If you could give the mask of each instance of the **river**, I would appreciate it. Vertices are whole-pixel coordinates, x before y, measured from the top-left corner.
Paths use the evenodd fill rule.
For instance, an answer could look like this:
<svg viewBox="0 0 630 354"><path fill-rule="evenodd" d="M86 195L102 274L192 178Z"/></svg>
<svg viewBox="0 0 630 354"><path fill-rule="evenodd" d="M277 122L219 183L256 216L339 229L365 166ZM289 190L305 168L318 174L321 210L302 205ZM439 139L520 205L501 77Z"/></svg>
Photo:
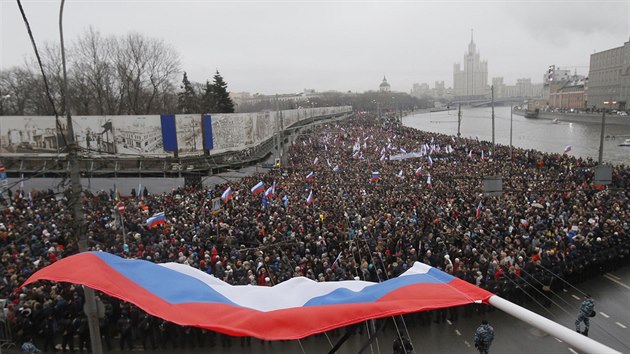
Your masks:
<svg viewBox="0 0 630 354"><path fill-rule="evenodd" d="M562 153L567 145L573 146L570 155L598 159L600 139L600 123L594 124L560 122L556 124L549 120L528 119L514 114L512 140L515 147L533 149L550 153ZM457 110L425 113L410 115L403 118L403 125L421 130L452 135L457 135ZM491 108L472 108L462 109L461 136L474 138L478 136L480 140L492 141L492 129ZM630 126L606 125L603 158L605 163L630 165L630 147L618 146L625 138L630 138ZM497 144L509 145L510 137L510 107L495 107L495 140Z"/></svg>

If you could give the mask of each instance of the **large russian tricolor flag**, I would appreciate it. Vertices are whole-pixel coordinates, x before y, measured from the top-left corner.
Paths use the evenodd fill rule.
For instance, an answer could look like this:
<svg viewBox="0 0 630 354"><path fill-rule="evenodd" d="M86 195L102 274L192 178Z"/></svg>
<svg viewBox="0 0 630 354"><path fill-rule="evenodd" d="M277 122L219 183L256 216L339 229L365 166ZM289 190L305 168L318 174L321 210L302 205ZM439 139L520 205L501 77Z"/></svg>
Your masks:
<svg viewBox="0 0 630 354"><path fill-rule="evenodd" d="M417 262L402 275L380 283L353 280L333 282L316 282L304 277L293 278L272 287L260 286L236 286L230 285L198 269L179 263L157 264L142 260L129 260L104 252L86 252L64 258L36 272L21 286L26 286L40 280L46 280L81 284L134 304L150 314L180 325L204 328L235 336L250 336L270 340L296 339L371 319L482 302L486 303L493 294L430 266Z"/></svg>

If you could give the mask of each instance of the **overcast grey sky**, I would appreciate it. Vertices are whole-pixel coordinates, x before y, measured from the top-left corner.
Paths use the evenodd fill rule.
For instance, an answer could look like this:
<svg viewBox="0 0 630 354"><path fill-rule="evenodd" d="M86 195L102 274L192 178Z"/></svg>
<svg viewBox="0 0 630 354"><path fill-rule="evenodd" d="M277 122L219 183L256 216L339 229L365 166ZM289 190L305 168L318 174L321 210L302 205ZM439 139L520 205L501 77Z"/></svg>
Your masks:
<svg viewBox="0 0 630 354"><path fill-rule="evenodd" d="M514 84L517 78L527 77L541 83L544 70L552 64L588 75L589 54L623 45L629 38L630 0L536 0L528 1L505 0L483 1L463 0L351 1L251 0L247 1L123 0L67 0L64 12L64 28L66 43L73 40L91 25L104 35L122 35L132 31L162 39L176 49L180 55L183 69L192 81L205 82L218 69L227 82L229 91L273 94L299 92L305 88L360 92L376 89L385 74L394 91L410 92L413 83L428 82L432 88L435 80L444 80L447 86L452 86L454 63L462 61L470 39L470 29L474 28L474 39L483 60L488 60L489 79L502 75L506 84ZM16 1L0 0L1 39L0 68L5 69L20 64L33 53ZM23 0L23 5L39 46L46 41L58 41L59 0Z"/></svg>

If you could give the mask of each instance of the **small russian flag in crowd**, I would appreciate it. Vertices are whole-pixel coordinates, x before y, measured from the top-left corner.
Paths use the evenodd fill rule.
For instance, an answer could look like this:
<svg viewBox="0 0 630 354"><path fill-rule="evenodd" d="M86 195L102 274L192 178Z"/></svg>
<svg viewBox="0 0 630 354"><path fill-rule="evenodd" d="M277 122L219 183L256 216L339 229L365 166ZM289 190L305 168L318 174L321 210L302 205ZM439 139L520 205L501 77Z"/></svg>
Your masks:
<svg viewBox="0 0 630 354"><path fill-rule="evenodd" d="M306 199L306 203L310 205L311 204L313 203L314 199L312 190L311 190L307 198Z"/></svg>
<svg viewBox="0 0 630 354"><path fill-rule="evenodd" d="M147 219L146 223L149 229L150 229L161 224L165 224L166 222L164 212L158 212L160 213L156 213L151 217Z"/></svg>
<svg viewBox="0 0 630 354"><path fill-rule="evenodd" d="M251 188L251 192L255 195L256 195L264 191L264 185L262 181L261 181L253 187Z"/></svg>
<svg viewBox="0 0 630 354"><path fill-rule="evenodd" d="M371 179L372 182L376 181L380 179L380 173L378 172L372 172Z"/></svg>
<svg viewBox="0 0 630 354"><path fill-rule="evenodd" d="M313 164L315 167L318 163L318 157L316 157L313 162Z"/></svg>
<svg viewBox="0 0 630 354"><path fill-rule="evenodd" d="M571 145L567 145L564 149L564 153L567 153L571 151L572 150L572 146Z"/></svg>
<svg viewBox="0 0 630 354"><path fill-rule="evenodd" d="M312 171L306 176L306 180L308 181L312 181L314 178L314 172Z"/></svg>
<svg viewBox="0 0 630 354"><path fill-rule="evenodd" d="M422 174L422 167L418 167L415 171L415 175L418 176Z"/></svg>
<svg viewBox="0 0 630 354"><path fill-rule="evenodd" d="M482 210L483 208L482 201L480 201L477 207L476 212L476 216L477 218L481 217Z"/></svg>
<svg viewBox="0 0 630 354"><path fill-rule="evenodd" d="M264 196L268 198L272 196L274 191L273 190L273 186L268 188L267 189L265 192Z"/></svg>
<svg viewBox="0 0 630 354"><path fill-rule="evenodd" d="M265 195L263 195L262 202L262 208L265 209L267 208L269 203L268 200L267 196Z"/></svg>
<svg viewBox="0 0 630 354"><path fill-rule="evenodd" d="M232 187L229 187L222 193L221 198L224 202L228 202L232 197L233 196L233 192L231 188Z"/></svg>

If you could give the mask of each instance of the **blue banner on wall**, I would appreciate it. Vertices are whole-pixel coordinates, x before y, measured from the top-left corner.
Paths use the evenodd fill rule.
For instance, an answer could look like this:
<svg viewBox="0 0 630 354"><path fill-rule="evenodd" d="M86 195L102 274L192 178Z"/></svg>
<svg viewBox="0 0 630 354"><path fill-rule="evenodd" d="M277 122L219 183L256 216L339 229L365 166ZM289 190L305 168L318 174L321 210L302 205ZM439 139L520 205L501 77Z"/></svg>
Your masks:
<svg viewBox="0 0 630 354"><path fill-rule="evenodd" d="M203 149L206 150L212 150L213 148L213 137L212 122L211 115L203 115L202 118L202 122L203 144Z"/></svg>
<svg viewBox="0 0 630 354"><path fill-rule="evenodd" d="M177 152L178 150L177 135L175 119L175 115L160 115L161 120L162 138L164 152Z"/></svg>

